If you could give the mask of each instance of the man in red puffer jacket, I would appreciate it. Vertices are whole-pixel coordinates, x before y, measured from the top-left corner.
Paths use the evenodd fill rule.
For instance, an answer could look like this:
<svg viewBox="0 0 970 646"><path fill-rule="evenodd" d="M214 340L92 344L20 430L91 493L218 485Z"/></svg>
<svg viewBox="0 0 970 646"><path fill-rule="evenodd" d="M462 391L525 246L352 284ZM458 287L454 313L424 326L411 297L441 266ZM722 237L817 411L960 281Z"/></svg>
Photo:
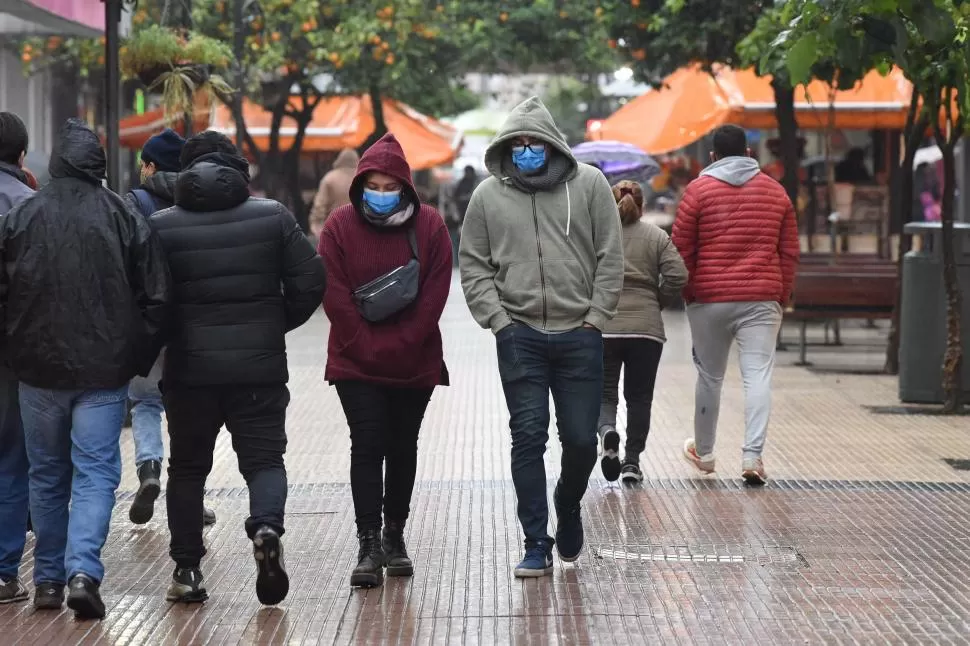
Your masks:
<svg viewBox="0 0 970 646"><path fill-rule="evenodd" d="M713 473L715 466L714 447L722 383L732 343L738 341L745 396L746 431L742 459L742 477L748 483L763 484L766 478L762 455L770 413L770 389L777 335L782 321L783 309L790 301L800 249L795 211L782 185L759 170L758 162L751 158L744 130L730 124L714 131L712 162L687 189L677 213L672 238L691 273L684 293L692 336L693 356L698 373L695 397L694 437L685 443L684 456L703 473Z"/></svg>

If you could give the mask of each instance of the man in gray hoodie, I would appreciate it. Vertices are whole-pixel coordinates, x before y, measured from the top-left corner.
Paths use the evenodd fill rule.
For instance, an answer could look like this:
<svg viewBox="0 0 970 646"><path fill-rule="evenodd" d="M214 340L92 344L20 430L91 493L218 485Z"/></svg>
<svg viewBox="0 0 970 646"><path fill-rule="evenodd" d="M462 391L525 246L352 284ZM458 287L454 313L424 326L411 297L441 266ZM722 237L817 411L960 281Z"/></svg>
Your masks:
<svg viewBox="0 0 970 646"><path fill-rule="evenodd" d="M576 161L546 107L534 96L515 108L486 152L485 163L491 175L475 189L465 216L459 254L461 279L468 306L477 323L496 334L499 369L509 410L512 441L512 474L518 500L518 514L525 536L525 557L515 569L515 577L538 577L552 572L552 546L556 543L562 561L576 561L585 542L579 507L597 456L597 423L603 378L603 348L601 330L613 316L623 284L623 256L620 220L609 183L599 170ZM558 520L555 540L548 535L548 505L543 457L548 439L550 391L554 400L562 454L561 473L554 496Z"/></svg>

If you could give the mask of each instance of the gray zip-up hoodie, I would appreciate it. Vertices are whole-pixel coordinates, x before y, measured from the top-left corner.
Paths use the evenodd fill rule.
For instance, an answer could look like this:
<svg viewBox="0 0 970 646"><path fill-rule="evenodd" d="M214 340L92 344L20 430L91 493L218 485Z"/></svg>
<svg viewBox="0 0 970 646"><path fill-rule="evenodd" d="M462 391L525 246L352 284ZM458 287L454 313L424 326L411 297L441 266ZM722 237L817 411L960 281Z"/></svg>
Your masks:
<svg viewBox="0 0 970 646"><path fill-rule="evenodd" d="M462 230L459 257L462 287L471 313L480 325L496 333L516 320L544 332L560 332L578 328L587 323L601 330L614 315L622 286L624 266L621 227L618 212L608 181L598 169L576 161L546 107L534 96L515 108L486 152L485 163L491 175L477 187L471 198ZM502 170L510 168L511 140L519 136L529 136L548 143L548 155L562 155L569 164L561 182L546 189L529 192L521 188Z"/></svg>

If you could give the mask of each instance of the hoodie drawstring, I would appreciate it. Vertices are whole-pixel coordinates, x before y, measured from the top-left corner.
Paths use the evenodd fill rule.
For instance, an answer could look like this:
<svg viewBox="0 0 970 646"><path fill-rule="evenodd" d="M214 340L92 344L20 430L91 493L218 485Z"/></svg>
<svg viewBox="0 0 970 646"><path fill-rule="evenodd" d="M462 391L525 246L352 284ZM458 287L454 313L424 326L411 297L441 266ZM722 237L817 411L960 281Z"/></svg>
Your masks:
<svg viewBox="0 0 970 646"><path fill-rule="evenodd" d="M565 182L565 186L567 202L567 216L566 237L569 237L571 221L571 203L569 187L568 182Z"/></svg>

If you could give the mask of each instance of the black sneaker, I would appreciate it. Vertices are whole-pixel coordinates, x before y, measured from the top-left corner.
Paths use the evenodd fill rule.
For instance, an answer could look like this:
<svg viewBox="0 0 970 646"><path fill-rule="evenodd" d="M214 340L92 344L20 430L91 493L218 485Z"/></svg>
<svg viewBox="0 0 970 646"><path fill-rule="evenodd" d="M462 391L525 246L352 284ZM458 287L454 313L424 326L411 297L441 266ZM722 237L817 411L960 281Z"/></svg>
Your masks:
<svg viewBox="0 0 970 646"><path fill-rule="evenodd" d="M35 589L33 605L37 610L60 610L64 602L64 585L59 583L43 582L35 583Z"/></svg>
<svg viewBox="0 0 970 646"><path fill-rule="evenodd" d="M408 577L413 575L414 571L413 564L407 552L403 534L405 523L394 521L387 521L382 537L382 548L384 552L387 576L396 577Z"/></svg>
<svg viewBox="0 0 970 646"><path fill-rule="evenodd" d="M608 481L613 482L617 480L620 474L621 469L619 456L620 444L620 435L614 426L605 426L601 428L602 442L602 448L601 467L604 477Z"/></svg>
<svg viewBox="0 0 970 646"><path fill-rule="evenodd" d="M207 507L203 507L203 526L210 526L215 524L217 520L215 512L211 509Z"/></svg>
<svg viewBox="0 0 970 646"><path fill-rule="evenodd" d="M286 598L289 588L289 578L284 566L283 557L283 547L279 534L273 529L267 526L262 526L256 532L253 538L254 556L257 567L257 574L256 587L257 597L261 604L268 606L275 606Z"/></svg>
<svg viewBox="0 0 970 646"><path fill-rule="evenodd" d="M623 483L632 485L642 483L644 476L638 464L631 461L626 461L622 467L620 477Z"/></svg>
<svg viewBox="0 0 970 646"><path fill-rule="evenodd" d="M152 518L154 511L154 505L160 493L161 463L155 460L149 460L138 466L138 474L140 485L136 493L129 512L130 521L137 525L147 524Z"/></svg>
<svg viewBox="0 0 970 646"><path fill-rule="evenodd" d="M377 530L369 530L358 533L359 545L358 564L353 571L350 580L351 587L373 588L381 586L383 582L385 556L381 543L381 532Z"/></svg>
<svg viewBox="0 0 970 646"><path fill-rule="evenodd" d="M554 503L558 518L555 541L560 557L564 562L573 562L577 560L584 545L584 530L581 517L579 504L567 507L560 500L558 484L554 493Z"/></svg>
<svg viewBox="0 0 970 646"><path fill-rule="evenodd" d="M6 604L25 601L29 598L29 593L18 577L16 577L7 582L0 579L0 604Z"/></svg>
<svg viewBox="0 0 970 646"><path fill-rule="evenodd" d="M202 603L209 598L203 582L204 578L199 567L185 568L176 567L166 594L166 600L170 602L190 604L195 603Z"/></svg>
<svg viewBox="0 0 970 646"><path fill-rule="evenodd" d="M75 616L79 619L103 619L105 615L105 607L99 591L100 584L85 574L78 574L71 578L69 585L69 589L67 601L67 606L75 612Z"/></svg>

